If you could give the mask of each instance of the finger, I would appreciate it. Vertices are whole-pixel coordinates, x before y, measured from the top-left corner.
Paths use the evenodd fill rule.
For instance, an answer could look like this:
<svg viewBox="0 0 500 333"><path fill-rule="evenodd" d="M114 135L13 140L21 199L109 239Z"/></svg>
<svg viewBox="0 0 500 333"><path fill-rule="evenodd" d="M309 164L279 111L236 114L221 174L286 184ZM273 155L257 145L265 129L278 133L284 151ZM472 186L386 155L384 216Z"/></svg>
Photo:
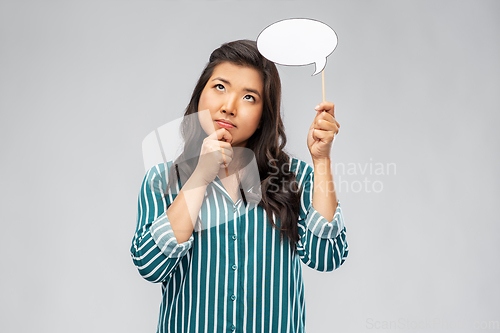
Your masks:
<svg viewBox="0 0 500 333"><path fill-rule="evenodd" d="M222 148L229 150L231 149L232 150L231 144L227 142L214 140L210 140L205 144L210 147L212 151L216 151L221 149Z"/></svg>
<svg viewBox="0 0 500 333"><path fill-rule="evenodd" d="M218 141L215 141L209 146L210 147L206 150L215 153L217 153L216 152L220 154L219 156L224 157L222 158L232 157L233 154L232 150L231 150L226 147L220 147Z"/></svg>
<svg viewBox="0 0 500 333"><path fill-rule="evenodd" d="M327 112L322 111L318 111L316 116L315 119L322 119L330 122L334 122L335 120L334 116Z"/></svg>
<svg viewBox="0 0 500 333"><path fill-rule="evenodd" d="M228 167L232 161L232 158L228 156L225 156L225 160L224 158L223 163L220 164L220 166L221 168Z"/></svg>
<svg viewBox="0 0 500 333"><path fill-rule="evenodd" d="M337 128L340 128L340 124L339 123L334 117L334 116L326 112L318 112L317 116L315 117L315 121L318 122L320 121L318 120L323 120L320 122L327 122L335 124Z"/></svg>
<svg viewBox="0 0 500 333"><path fill-rule="evenodd" d="M227 142L221 141L213 141L213 143L216 151L222 148L227 149L231 149L231 144Z"/></svg>
<svg viewBox="0 0 500 333"><path fill-rule="evenodd" d="M333 103L328 101L326 101L319 103L315 108L315 110L319 111L323 111L323 110L327 111L332 110L334 109L334 105Z"/></svg>
<svg viewBox="0 0 500 333"><path fill-rule="evenodd" d="M230 159L234 158L233 157L232 151L228 151L230 150L223 148L218 151L221 152L223 158L223 162L226 164L228 164L227 160Z"/></svg>
<svg viewBox="0 0 500 333"><path fill-rule="evenodd" d="M223 141L212 140L208 140L208 138L206 138L203 143L202 149L203 151L207 151L214 152L219 151L222 149L226 149L226 153L230 152L231 155L232 153L232 149L231 144Z"/></svg>
<svg viewBox="0 0 500 333"><path fill-rule="evenodd" d="M328 120L328 121L333 123L339 128L340 128L340 124L339 123L333 115L327 112L321 112L319 117L317 118L322 119Z"/></svg>
<svg viewBox="0 0 500 333"><path fill-rule="evenodd" d="M336 134L339 132L339 128L336 123L329 122L325 120L320 120L322 119L318 120L314 127L314 129L316 129L322 131L330 131Z"/></svg>
<svg viewBox="0 0 500 333"><path fill-rule="evenodd" d="M336 132L340 129L340 124L335 120L337 119L333 118L331 119L333 120L321 119L316 120L315 125L314 127L319 129L326 130L332 130Z"/></svg>
<svg viewBox="0 0 500 333"><path fill-rule="evenodd" d="M313 136L318 140L329 142L333 140L334 136L335 135L333 131L325 131L317 129L314 130L314 134Z"/></svg>
<svg viewBox="0 0 500 333"><path fill-rule="evenodd" d="M232 157L233 155L233 149L232 151L231 147L221 147L221 151L222 149L224 153L227 157L228 156ZM227 144L226 142L225 144Z"/></svg>
<svg viewBox="0 0 500 333"><path fill-rule="evenodd" d="M335 107L333 103L328 101L324 101L317 105L315 108L316 111L325 111L333 116L334 116L334 111Z"/></svg>
<svg viewBox="0 0 500 333"><path fill-rule="evenodd" d="M226 129L224 128L220 128L222 129L218 130L222 132L222 136L217 140L223 141L229 143L233 142L232 141L232 136L230 132Z"/></svg>
<svg viewBox="0 0 500 333"><path fill-rule="evenodd" d="M315 123L315 124L314 128L327 131L333 131L337 129L338 129L337 125L333 122L323 119L318 119Z"/></svg>
<svg viewBox="0 0 500 333"><path fill-rule="evenodd" d="M219 140L219 137L221 137L221 133L217 133L221 130L216 130L218 131L215 131L209 135L206 139L211 140Z"/></svg>
<svg viewBox="0 0 500 333"><path fill-rule="evenodd" d="M231 143L232 141L232 136L229 131L226 130L228 129L222 128L209 135L208 138L209 139Z"/></svg>

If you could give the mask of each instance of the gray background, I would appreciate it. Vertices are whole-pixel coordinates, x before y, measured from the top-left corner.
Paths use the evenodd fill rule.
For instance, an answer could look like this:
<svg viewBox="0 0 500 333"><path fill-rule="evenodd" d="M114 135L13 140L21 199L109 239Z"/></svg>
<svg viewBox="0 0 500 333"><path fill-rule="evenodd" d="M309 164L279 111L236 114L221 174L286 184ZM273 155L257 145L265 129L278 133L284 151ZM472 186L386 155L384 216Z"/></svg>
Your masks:
<svg viewBox="0 0 500 333"><path fill-rule="evenodd" d="M500 1L395 1L261 2L238 1L182 2L144 1L2 1L0 7L0 111L2 259L0 297L0 332L155 332L160 300L160 286L143 281L130 259L129 249L135 226L137 196L144 173L141 151L142 140L152 130L182 115L195 83L211 51L225 41L244 38L255 39L263 28L280 19L296 17L314 18L330 25L339 35L338 49L328 58L326 70L326 97L335 103L341 130L333 149L333 162L347 167L351 162L361 166L349 174L340 172L334 178L348 183L339 193L346 221L350 251L349 258L337 272L319 273L303 265L306 293L307 332L365 332L393 321L401 325L389 331L468 332L498 324L500 311L499 220L494 206L499 201L500 45ZM309 162L306 134L315 114L313 108L321 99L321 76L312 76L314 65L299 67L280 67L284 93L283 105L289 152ZM396 171L381 175L361 169L370 165L395 163ZM379 187L358 189L362 181ZM412 330L420 321L421 330Z"/></svg>

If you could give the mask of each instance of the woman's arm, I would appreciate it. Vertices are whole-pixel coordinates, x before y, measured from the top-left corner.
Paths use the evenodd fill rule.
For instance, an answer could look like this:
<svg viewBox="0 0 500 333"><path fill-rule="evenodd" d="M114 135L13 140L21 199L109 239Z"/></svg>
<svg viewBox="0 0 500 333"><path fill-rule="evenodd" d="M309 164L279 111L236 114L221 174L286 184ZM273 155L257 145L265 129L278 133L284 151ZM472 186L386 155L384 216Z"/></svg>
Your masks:
<svg viewBox="0 0 500 333"><path fill-rule="evenodd" d="M182 188L176 198L166 212L172 228L178 243L186 242L192 235L197 218L203 202L204 196L207 186L206 182L195 171Z"/></svg>
<svg viewBox="0 0 500 333"><path fill-rule="evenodd" d="M328 157L323 159L313 160L314 170L313 202L312 204L316 211L322 215L327 221L332 221L337 207L337 199L333 177L331 171L331 161Z"/></svg>
<svg viewBox="0 0 500 333"><path fill-rule="evenodd" d="M333 177L331 171L331 161L330 156L334 138L339 131L340 125L334 117L334 105L330 102L323 102L315 107L317 114L309 129L307 140L307 144L314 164L314 184L313 207L324 217L329 221L331 221L336 210L337 202Z"/></svg>
<svg viewBox="0 0 500 333"><path fill-rule="evenodd" d="M136 231L132 240L131 255L134 263L142 277L147 280L154 283L166 281L192 247L194 239L192 235L186 242L178 243L173 230L165 211L170 204L177 196L170 191L165 195L168 176L171 163L168 163L166 170L164 164L160 164L152 168L147 172L142 184L138 200L138 210Z"/></svg>
<svg viewBox="0 0 500 333"><path fill-rule="evenodd" d="M318 112L308 132L307 142L314 166L314 172L310 166L300 168L299 175L301 187L301 209L299 223L299 241L297 245L298 252L302 261L311 268L321 271L330 271L339 267L345 260L348 254L348 245L346 239L345 228L341 209L336 196L333 178L331 171L331 161L330 154L334 138L338 132L340 125L334 118L334 105L330 102L323 102L314 108Z"/></svg>
<svg viewBox="0 0 500 333"><path fill-rule="evenodd" d="M181 243L187 241L192 235L204 198L207 186L214 180L223 165L222 162L229 164L232 160L232 150L231 146L232 136L224 127L211 134L203 141L197 166L192 174L167 211L168 218L171 222L171 227L174 232L177 242Z"/></svg>
<svg viewBox="0 0 500 333"><path fill-rule="evenodd" d="M229 131L225 128L221 128L210 135L203 141L197 166L188 180L184 185L176 198L167 211L167 214L176 238L179 243L187 241L192 235L204 198L207 186L215 179L218 173L225 163L231 163L233 152L231 146L232 137Z"/></svg>
<svg viewBox="0 0 500 333"><path fill-rule="evenodd" d="M300 207L300 212L298 224L299 238L297 245L298 253L303 263L312 268L319 271L330 271L334 270L342 265L347 257L348 253L348 245L346 239L346 231L342 211L339 202L334 203L336 208L332 217L327 219L314 208L313 201L313 197L315 190L313 185L316 181L316 175L312 167L301 161L294 161L293 164L299 186L301 190Z"/></svg>

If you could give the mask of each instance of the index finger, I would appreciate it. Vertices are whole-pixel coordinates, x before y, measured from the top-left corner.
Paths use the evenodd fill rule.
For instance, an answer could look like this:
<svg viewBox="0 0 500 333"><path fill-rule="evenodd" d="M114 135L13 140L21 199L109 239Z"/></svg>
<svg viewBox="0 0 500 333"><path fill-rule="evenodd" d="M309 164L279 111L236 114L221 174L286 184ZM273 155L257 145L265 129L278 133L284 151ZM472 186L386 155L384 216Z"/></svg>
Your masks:
<svg viewBox="0 0 500 333"><path fill-rule="evenodd" d="M210 135L209 138L220 141L232 143L232 136L230 132L226 129L225 128L221 128Z"/></svg>
<svg viewBox="0 0 500 333"><path fill-rule="evenodd" d="M335 117L335 107L333 103L328 101L324 101L317 105L315 108L316 111L325 111Z"/></svg>

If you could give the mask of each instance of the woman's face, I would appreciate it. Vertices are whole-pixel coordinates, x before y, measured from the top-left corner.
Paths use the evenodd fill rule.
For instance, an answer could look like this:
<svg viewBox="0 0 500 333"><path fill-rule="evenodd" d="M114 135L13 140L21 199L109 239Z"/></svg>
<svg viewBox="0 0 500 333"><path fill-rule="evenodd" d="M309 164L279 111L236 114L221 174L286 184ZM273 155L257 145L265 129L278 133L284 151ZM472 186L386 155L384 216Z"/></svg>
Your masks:
<svg viewBox="0 0 500 333"><path fill-rule="evenodd" d="M231 147L245 147L248 139L250 138L259 126L263 108L263 81L259 72L252 68L233 64L228 62L224 62L215 67L212 75L203 90L199 102L198 111L209 110L212 119L200 119L201 126L208 135L221 128L226 128L232 136Z"/></svg>

